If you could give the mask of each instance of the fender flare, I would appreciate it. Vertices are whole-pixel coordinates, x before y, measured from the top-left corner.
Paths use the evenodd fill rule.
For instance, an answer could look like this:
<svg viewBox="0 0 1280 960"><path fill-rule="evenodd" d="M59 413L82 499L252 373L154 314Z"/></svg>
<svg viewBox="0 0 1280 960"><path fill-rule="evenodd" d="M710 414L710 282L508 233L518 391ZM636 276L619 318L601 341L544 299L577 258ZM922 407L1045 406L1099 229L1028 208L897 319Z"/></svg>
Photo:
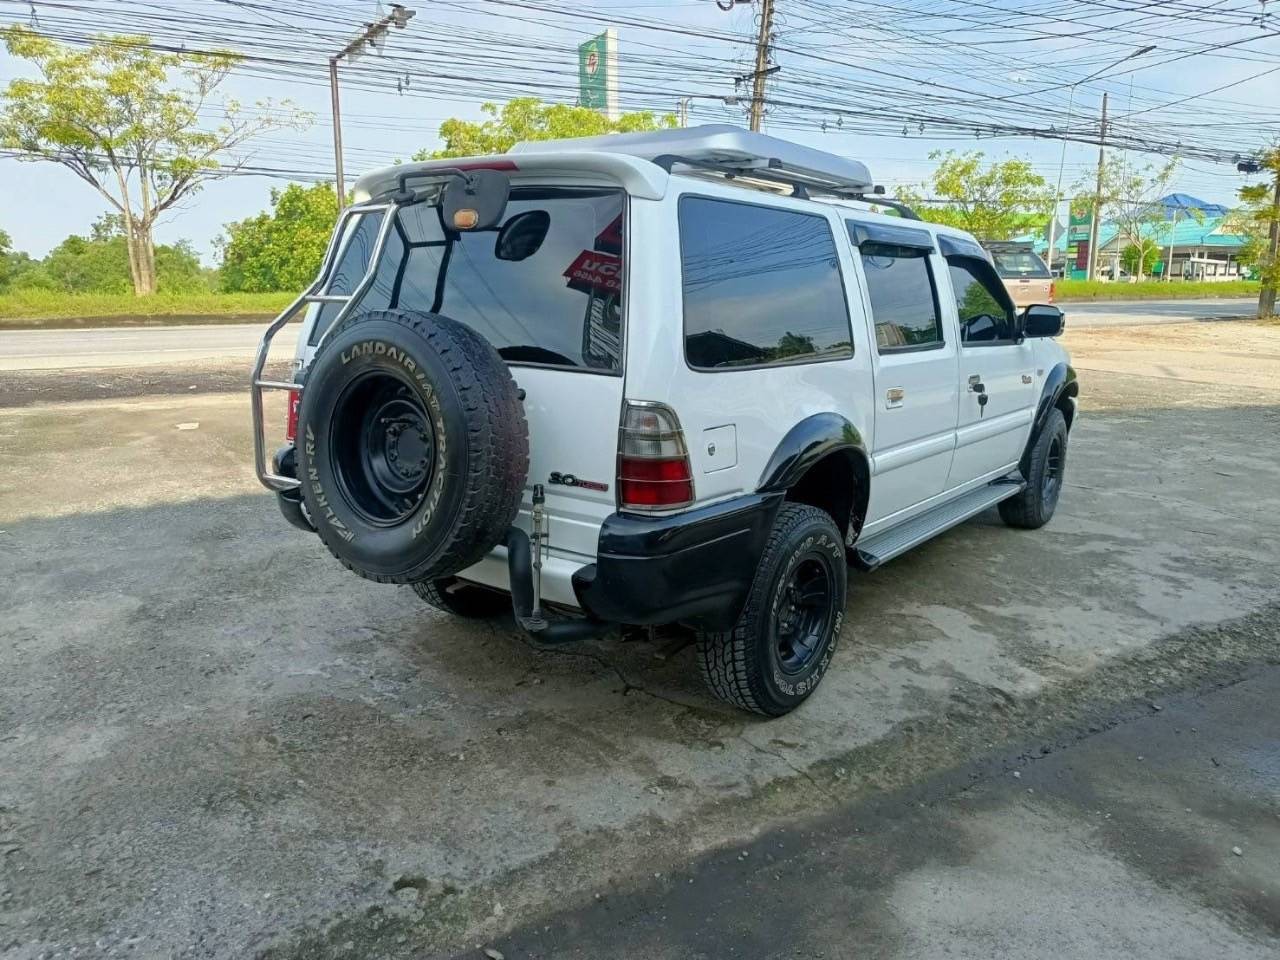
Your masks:
<svg viewBox="0 0 1280 960"><path fill-rule="evenodd" d="M1038 402L1029 437L1019 464L1024 477L1028 474L1031 452L1043 429L1052 409L1058 405L1062 397L1076 398L1079 393L1079 386L1075 369L1064 361L1059 361L1048 373Z"/></svg>
<svg viewBox="0 0 1280 960"><path fill-rule="evenodd" d="M839 525L847 536L856 537L865 516L870 484L870 460L861 434L848 419L834 412L825 412L812 415L796 423L784 436L775 449L763 471L757 489L761 493L784 493L800 481L812 467L833 454L847 458L855 476L863 479L856 489L849 492L850 519L855 524L852 530L847 523Z"/></svg>

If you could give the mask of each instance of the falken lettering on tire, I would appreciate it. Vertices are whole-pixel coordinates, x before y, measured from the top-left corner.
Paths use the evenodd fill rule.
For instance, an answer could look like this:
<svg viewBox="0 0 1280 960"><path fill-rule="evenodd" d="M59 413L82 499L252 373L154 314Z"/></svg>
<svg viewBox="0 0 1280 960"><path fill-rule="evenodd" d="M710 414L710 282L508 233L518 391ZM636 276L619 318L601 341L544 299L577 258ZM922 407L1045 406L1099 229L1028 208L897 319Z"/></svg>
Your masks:
<svg viewBox="0 0 1280 960"><path fill-rule="evenodd" d="M330 505L328 498L319 479L318 472L312 464L315 451L315 438L309 422L305 428L305 448L308 464L307 478L319 509L318 518L334 528L337 534L349 543L355 539L355 533L337 517Z"/></svg>

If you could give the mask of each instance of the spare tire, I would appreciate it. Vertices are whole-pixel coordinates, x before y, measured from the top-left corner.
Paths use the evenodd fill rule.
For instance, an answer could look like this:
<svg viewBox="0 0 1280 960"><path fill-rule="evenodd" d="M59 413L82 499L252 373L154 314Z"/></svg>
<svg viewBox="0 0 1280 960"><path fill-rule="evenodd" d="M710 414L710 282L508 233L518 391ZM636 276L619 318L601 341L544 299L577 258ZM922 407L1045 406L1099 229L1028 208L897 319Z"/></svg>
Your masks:
<svg viewBox="0 0 1280 960"><path fill-rule="evenodd" d="M345 565L363 577L381 582L403 583L447 577L475 563L501 541L518 510L528 468L528 430L518 390L503 360L483 337L456 321L426 312L378 311L351 316L329 334L314 357L304 384L298 422L298 465L303 499L327 548Z"/></svg>

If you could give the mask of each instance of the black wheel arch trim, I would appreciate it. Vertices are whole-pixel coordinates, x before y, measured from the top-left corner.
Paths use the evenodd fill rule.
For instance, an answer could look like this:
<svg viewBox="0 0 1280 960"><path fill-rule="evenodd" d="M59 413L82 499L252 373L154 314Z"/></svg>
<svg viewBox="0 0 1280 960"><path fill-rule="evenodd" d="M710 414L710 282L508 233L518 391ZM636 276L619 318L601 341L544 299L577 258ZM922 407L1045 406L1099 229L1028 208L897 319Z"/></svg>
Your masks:
<svg viewBox="0 0 1280 960"><path fill-rule="evenodd" d="M827 412L812 415L796 423L781 440L766 465L757 488L761 492L778 492L787 490L802 478L810 468L830 454L838 452L860 457L865 464L869 464L865 444L858 430L849 420L837 413Z"/></svg>
<svg viewBox="0 0 1280 960"><path fill-rule="evenodd" d="M858 482L846 494L837 491L834 496L812 497L812 491L802 492L787 498L809 503L829 510L848 543L856 539L864 519L869 498L871 465L864 441L858 429L844 416L832 411L809 416L795 424L781 440L766 465L757 488L759 492L786 493L796 487L813 468L831 456L844 457Z"/></svg>
<svg viewBox="0 0 1280 960"><path fill-rule="evenodd" d="M1079 395L1079 386L1076 372L1072 366L1064 361L1059 361L1047 374L1037 406L1030 434L1020 462L1020 467L1024 476L1028 474L1031 451L1044 428L1051 410L1058 406L1060 401L1064 396L1074 400Z"/></svg>

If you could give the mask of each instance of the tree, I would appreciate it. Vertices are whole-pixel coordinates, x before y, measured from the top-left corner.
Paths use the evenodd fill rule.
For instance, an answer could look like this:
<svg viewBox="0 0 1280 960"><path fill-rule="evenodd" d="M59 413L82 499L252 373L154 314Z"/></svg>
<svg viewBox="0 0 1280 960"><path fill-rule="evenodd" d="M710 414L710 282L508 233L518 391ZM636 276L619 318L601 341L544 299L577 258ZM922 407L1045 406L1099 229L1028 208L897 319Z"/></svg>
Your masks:
<svg viewBox="0 0 1280 960"><path fill-rule="evenodd" d="M1121 264L1130 275L1140 277L1145 273L1151 273L1160 256L1160 250L1154 245L1140 246L1132 243L1124 247L1121 254Z"/></svg>
<svg viewBox="0 0 1280 960"><path fill-rule="evenodd" d="M221 285L223 290L255 292L303 289L315 279L337 218L337 201L332 185L323 183L308 187L295 184L271 192L272 210L226 226L226 237L218 241L221 250Z"/></svg>
<svg viewBox="0 0 1280 960"><path fill-rule="evenodd" d="M413 156L415 160L504 153L516 143L528 140L542 140L655 130L676 127L675 115L658 116L648 111L625 113L615 122L598 112L584 107L556 104L544 104L536 98L528 97L510 100L500 108L495 103L484 103L480 109L490 118L479 122L451 118L441 124L440 135L445 147L435 151L422 150Z"/></svg>
<svg viewBox="0 0 1280 960"><path fill-rule="evenodd" d="M1119 239L1127 247L1137 248L1132 257L1137 270L1130 271L1139 282L1143 279L1145 267L1160 257L1160 229L1168 220L1165 207L1160 201L1167 195L1179 161L1171 160L1162 167L1147 165L1140 168L1129 164L1127 157L1113 153L1103 166L1101 202L1101 221L1115 223ZM1179 214L1202 220L1204 215L1198 210L1186 210ZM1076 188L1081 191L1088 190L1092 196L1092 186L1086 177Z"/></svg>
<svg viewBox="0 0 1280 960"><path fill-rule="evenodd" d="M72 235L61 242L41 261L30 261L26 269L15 277L11 286L24 289L37 288L69 293L126 293L132 289L132 283L126 238L120 231L112 231L110 217L104 217L94 224L90 237ZM165 292L207 289L207 283L197 255L187 240L175 244L156 246L155 253L157 288Z"/></svg>
<svg viewBox="0 0 1280 960"><path fill-rule="evenodd" d="M239 60L230 52L167 54L153 50L146 36L100 37L83 50L61 45L25 27L15 26L2 31L8 53L33 62L41 78L10 81L0 111L0 146L20 151L23 159L61 163L99 192L121 219L132 288L138 296L154 292L158 282L153 230L157 220L211 181L230 175L246 162L238 153L258 135L272 129L304 126L308 119L289 104L260 103L248 118L232 99L220 105L224 120L212 130L202 129L201 113L211 106L212 96Z"/></svg>
<svg viewBox="0 0 1280 960"><path fill-rule="evenodd" d="M928 157L938 163L928 183L921 184L918 191L909 187L897 191L897 197L915 208L924 219L962 229L983 240L1007 240L1021 233L1042 228L1047 222L1053 206L1053 193L1046 180L1034 171L1030 161L1017 158L986 163L983 152L975 151L958 154L952 151L932 151ZM926 197L939 203L925 203Z"/></svg>
<svg viewBox="0 0 1280 960"><path fill-rule="evenodd" d="M1275 316L1277 289L1280 285L1280 143L1265 153L1261 163L1262 170L1270 174L1272 181L1242 187L1238 193L1243 205L1233 213L1228 222L1232 230L1247 239L1239 257L1243 262L1257 271L1261 282L1258 313L1263 318Z"/></svg>
<svg viewBox="0 0 1280 960"><path fill-rule="evenodd" d="M26 253L13 251L11 238L7 232L0 230L0 292L7 290L25 274L31 270L36 263Z"/></svg>

